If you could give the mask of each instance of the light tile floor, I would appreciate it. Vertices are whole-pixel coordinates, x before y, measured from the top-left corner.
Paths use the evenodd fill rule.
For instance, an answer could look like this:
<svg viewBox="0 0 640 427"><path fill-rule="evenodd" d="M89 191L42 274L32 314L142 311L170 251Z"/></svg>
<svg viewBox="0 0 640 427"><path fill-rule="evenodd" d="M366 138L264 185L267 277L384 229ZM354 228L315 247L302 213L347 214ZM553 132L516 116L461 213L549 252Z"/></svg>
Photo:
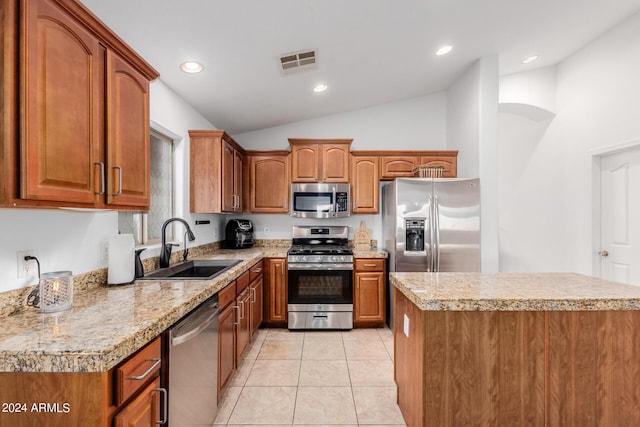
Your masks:
<svg viewBox="0 0 640 427"><path fill-rule="evenodd" d="M406 426L396 402L396 388L393 378L393 333L387 328L371 329L356 329L349 331L300 331L292 332L285 329L260 329L221 400L214 425L241 426L259 425L282 426L306 425L313 426Z"/></svg>

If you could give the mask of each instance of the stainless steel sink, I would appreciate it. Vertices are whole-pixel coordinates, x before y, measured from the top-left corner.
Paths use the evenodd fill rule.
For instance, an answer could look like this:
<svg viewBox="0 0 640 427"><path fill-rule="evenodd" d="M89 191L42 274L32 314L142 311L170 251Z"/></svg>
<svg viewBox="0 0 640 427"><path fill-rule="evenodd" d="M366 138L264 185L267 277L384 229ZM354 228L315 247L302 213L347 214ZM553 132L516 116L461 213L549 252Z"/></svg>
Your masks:
<svg viewBox="0 0 640 427"><path fill-rule="evenodd" d="M143 277L137 280L167 280L171 279L188 280L206 280L211 279L223 273L228 269L238 264L242 260L192 260L184 262L165 268L158 269L148 273Z"/></svg>

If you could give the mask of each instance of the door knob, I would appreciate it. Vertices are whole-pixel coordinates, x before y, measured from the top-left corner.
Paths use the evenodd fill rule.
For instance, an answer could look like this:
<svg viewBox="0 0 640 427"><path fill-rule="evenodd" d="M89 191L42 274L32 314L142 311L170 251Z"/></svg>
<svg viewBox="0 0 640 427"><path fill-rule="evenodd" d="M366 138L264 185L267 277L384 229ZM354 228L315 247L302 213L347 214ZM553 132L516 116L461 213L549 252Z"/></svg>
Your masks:
<svg viewBox="0 0 640 427"><path fill-rule="evenodd" d="M599 250L598 255L599 255L603 257L607 257L609 255L608 251L604 250L600 251Z"/></svg>

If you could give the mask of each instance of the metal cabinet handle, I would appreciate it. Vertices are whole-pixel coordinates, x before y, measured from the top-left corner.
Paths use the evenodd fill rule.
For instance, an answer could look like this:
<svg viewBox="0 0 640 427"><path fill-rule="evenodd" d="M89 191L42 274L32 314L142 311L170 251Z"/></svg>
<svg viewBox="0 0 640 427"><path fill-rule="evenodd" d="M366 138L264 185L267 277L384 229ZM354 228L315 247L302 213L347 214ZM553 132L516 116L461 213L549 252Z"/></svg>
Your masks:
<svg viewBox="0 0 640 427"><path fill-rule="evenodd" d="M239 320L236 322L234 320L234 325L236 325L236 326L240 324L241 317L240 316L240 307L236 305L235 307L234 305L234 310L237 309L238 309L238 315L235 317Z"/></svg>
<svg viewBox="0 0 640 427"><path fill-rule="evenodd" d="M604 250L600 251L599 250L598 255L599 255L603 257L607 257L609 255L608 251Z"/></svg>
<svg viewBox="0 0 640 427"><path fill-rule="evenodd" d="M163 395L163 419L155 422L157 424L165 424L168 420L168 393L166 389L164 388L157 388L159 389L155 389L155 390Z"/></svg>
<svg viewBox="0 0 640 427"><path fill-rule="evenodd" d="M439 213L439 199L437 194L434 199L434 222L435 244L435 250L434 254L436 257L434 261L434 272L440 272L440 236Z"/></svg>
<svg viewBox="0 0 640 427"><path fill-rule="evenodd" d="M154 370L159 366L161 362L161 358L152 358L154 359L150 359L150 360L155 362L150 368L141 375L137 376L131 376L126 378L126 379L133 380L143 380Z"/></svg>
<svg viewBox="0 0 640 427"><path fill-rule="evenodd" d="M372 264L366 263L368 264L363 264L364 267L376 267L376 264Z"/></svg>
<svg viewBox="0 0 640 427"><path fill-rule="evenodd" d="M252 303L256 303L257 301L257 293L255 288L250 288L250 292L252 297L251 302Z"/></svg>
<svg viewBox="0 0 640 427"><path fill-rule="evenodd" d="M262 268L256 268L252 270L254 272L258 274L262 272Z"/></svg>
<svg viewBox="0 0 640 427"><path fill-rule="evenodd" d="M115 166L112 168L118 171L119 179L118 191L112 195L115 196L120 196L122 193L122 168L119 166Z"/></svg>
<svg viewBox="0 0 640 427"><path fill-rule="evenodd" d="M240 303L242 307L240 316L240 320L243 320L245 317L245 305L244 300L241 300Z"/></svg>
<svg viewBox="0 0 640 427"><path fill-rule="evenodd" d="M100 167L100 181L101 185L100 188L100 192L96 192L95 194L99 195L103 195L105 192L105 164L102 162L94 162L94 165L99 165Z"/></svg>

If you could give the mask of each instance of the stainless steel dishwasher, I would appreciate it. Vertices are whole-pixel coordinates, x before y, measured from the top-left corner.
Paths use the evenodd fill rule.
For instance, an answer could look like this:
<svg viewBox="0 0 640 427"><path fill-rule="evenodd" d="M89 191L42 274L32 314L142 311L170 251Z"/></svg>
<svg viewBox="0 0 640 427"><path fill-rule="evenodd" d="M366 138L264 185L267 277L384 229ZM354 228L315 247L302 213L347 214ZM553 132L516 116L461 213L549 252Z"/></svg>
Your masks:
<svg viewBox="0 0 640 427"><path fill-rule="evenodd" d="M169 427L180 427L211 426L217 413L217 381L218 359L218 321L219 307L217 294L203 303L169 330L170 343L169 352Z"/></svg>

